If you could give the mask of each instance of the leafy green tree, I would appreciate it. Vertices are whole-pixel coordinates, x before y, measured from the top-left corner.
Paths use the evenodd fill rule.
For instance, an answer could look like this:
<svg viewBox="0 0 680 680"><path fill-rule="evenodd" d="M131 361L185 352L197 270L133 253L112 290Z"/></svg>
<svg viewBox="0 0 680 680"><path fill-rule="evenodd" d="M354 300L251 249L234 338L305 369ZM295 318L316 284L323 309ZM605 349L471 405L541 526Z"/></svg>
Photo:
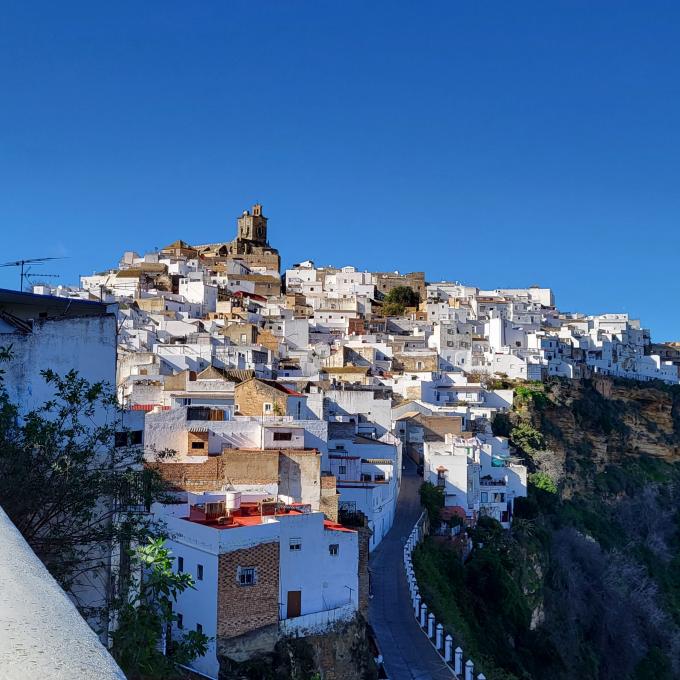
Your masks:
<svg viewBox="0 0 680 680"><path fill-rule="evenodd" d="M389 316L402 316L405 311L405 306L398 303L388 303L383 305L382 311L384 316L388 317Z"/></svg>
<svg viewBox="0 0 680 680"><path fill-rule="evenodd" d="M385 297L385 301L388 303L394 303L406 306L416 306L419 302L419 296L410 286L397 286L389 291Z"/></svg>
<svg viewBox="0 0 680 680"><path fill-rule="evenodd" d="M424 482L419 489L421 504L427 510L429 521L431 526L436 527L440 525L440 511L444 506L444 494L442 489L428 482Z"/></svg>
<svg viewBox="0 0 680 680"><path fill-rule="evenodd" d="M179 672L179 665L185 665L194 659L205 654L210 640L204 633L192 630L169 642L167 656L162 650L164 634L177 619L177 614L173 612L173 605L181 593L195 586L191 573L173 571L173 559L162 538L148 540L148 544L138 547L132 554L133 576L126 592L116 606L117 627L113 635L112 653L130 680L160 680L177 676Z"/></svg>
<svg viewBox="0 0 680 680"><path fill-rule="evenodd" d="M386 316L401 316L407 307L413 307L419 305L419 296L410 286L397 286L388 292L385 297L383 307L383 314Z"/></svg>
<svg viewBox="0 0 680 680"><path fill-rule="evenodd" d="M0 374L0 504L39 557L93 625L105 627L108 621L107 608L110 598L109 559L112 549L142 541L153 529L151 517L144 510L163 495L161 480L154 472L143 470L142 449L115 438L120 429L120 413L112 390L103 382L91 383L72 371L61 377L49 369L42 372L44 379L53 389L54 397L39 407L25 414L11 401ZM4 348L0 360L12 362L11 348ZM82 583L88 583L87 602L82 597Z"/></svg>
<svg viewBox="0 0 680 680"><path fill-rule="evenodd" d="M543 435L527 422L522 422L513 428L510 434L510 438L513 444L519 448L525 453L529 455L536 453L538 451L543 450L545 443Z"/></svg>
<svg viewBox="0 0 680 680"><path fill-rule="evenodd" d="M537 472L529 475L529 482L535 486L538 489L551 494L557 494L558 489L553 479L547 474L543 472Z"/></svg>
<svg viewBox="0 0 680 680"><path fill-rule="evenodd" d="M536 408L541 409L545 408L549 404L549 400L546 394L544 385L540 382L533 381L525 384L516 386L514 392L515 392L515 396L519 403L532 403Z"/></svg>

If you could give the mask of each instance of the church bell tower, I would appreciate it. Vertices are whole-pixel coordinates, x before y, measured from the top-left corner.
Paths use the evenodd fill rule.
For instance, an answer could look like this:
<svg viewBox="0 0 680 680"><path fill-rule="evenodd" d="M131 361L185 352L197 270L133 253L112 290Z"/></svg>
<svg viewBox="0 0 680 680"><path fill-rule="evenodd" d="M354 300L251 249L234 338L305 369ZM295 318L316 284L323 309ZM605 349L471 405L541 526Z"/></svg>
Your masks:
<svg viewBox="0 0 680 680"><path fill-rule="evenodd" d="M252 213L246 209L238 219L238 240L246 240L251 241L255 244L263 246L267 244L267 219L262 213L262 205L258 203L252 207Z"/></svg>

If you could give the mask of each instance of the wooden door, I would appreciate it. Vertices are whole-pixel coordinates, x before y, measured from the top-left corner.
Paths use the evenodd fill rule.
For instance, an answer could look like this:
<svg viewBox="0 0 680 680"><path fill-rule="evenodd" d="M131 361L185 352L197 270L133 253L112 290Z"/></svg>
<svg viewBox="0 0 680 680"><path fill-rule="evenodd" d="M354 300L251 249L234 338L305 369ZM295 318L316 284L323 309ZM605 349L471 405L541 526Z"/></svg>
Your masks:
<svg viewBox="0 0 680 680"><path fill-rule="evenodd" d="M287 618L299 617L301 614L301 591L288 591L287 596Z"/></svg>

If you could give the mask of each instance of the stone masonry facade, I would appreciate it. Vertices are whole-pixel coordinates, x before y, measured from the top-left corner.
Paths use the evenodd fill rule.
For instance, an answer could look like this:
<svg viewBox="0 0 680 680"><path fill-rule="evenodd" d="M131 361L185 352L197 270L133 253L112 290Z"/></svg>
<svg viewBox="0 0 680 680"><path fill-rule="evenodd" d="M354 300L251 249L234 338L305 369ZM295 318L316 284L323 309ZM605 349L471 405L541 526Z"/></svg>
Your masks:
<svg viewBox="0 0 680 680"><path fill-rule="evenodd" d="M273 415L286 415L288 395L283 391L269 385L256 379L252 379L236 385L234 400L238 407L238 413L242 415L254 416ZM265 411L265 404L271 404L271 411Z"/></svg>
<svg viewBox="0 0 680 680"><path fill-rule="evenodd" d="M247 451L234 449L224 451L220 456L211 456L201 463L153 463L148 466L155 469L170 486L175 489L197 492L204 491L213 491L226 483L237 484L241 483L254 484L262 484L277 483L279 478L279 451Z"/></svg>
<svg viewBox="0 0 680 680"><path fill-rule="evenodd" d="M279 614L279 542L269 542L219 555L217 638L233 638L257 629L278 624ZM251 585L241 585L239 575L242 569L255 569L255 582Z"/></svg>

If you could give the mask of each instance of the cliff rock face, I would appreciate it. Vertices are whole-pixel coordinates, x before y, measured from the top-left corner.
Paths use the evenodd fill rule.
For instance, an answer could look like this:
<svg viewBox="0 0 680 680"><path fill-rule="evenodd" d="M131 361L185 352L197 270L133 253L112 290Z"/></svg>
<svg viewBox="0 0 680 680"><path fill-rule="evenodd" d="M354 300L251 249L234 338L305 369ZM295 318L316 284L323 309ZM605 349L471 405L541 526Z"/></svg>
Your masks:
<svg viewBox="0 0 680 680"><path fill-rule="evenodd" d="M537 530L541 544L531 544L540 563L549 566L542 579L542 598L537 607L535 599L526 598L532 608L531 628L552 650L552 658L532 667L530 659L521 660L534 677L611 679L618 678L680 678L680 424L680 388L604 378L577 381L557 380L541 385L517 386L515 408L510 417L510 434L533 473L528 500L520 509ZM524 587L528 572L516 568L514 574ZM514 527L515 538L521 524Z"/></svg>
<svg viewBox="0 0 680 680"><path fill-rule="evenodd" d="M536 469L545 471L561 484L563 497L569 497L574 493L588 489L594 475L632 458L649 457L671 463L680 460L680 389L626 381L616 381L605 377L582 381L555 381L545 385L545 400L528 400L520 404L514 418L527 419L545 437L546 451L533 456L531 461Z"/></svg>
<svg viewBox="0 0 680 680"><path fill-rule="evenodd" d="M323 634L297 638L284 638L279 641L271 654L263 654L253 660L241 663L224 663L220 670L220 680L346 680L350 678L358 680L375 680L378 676L368 638L366 623L363 617L359 616L350 622L339 624L333 629Z"/></svg>

